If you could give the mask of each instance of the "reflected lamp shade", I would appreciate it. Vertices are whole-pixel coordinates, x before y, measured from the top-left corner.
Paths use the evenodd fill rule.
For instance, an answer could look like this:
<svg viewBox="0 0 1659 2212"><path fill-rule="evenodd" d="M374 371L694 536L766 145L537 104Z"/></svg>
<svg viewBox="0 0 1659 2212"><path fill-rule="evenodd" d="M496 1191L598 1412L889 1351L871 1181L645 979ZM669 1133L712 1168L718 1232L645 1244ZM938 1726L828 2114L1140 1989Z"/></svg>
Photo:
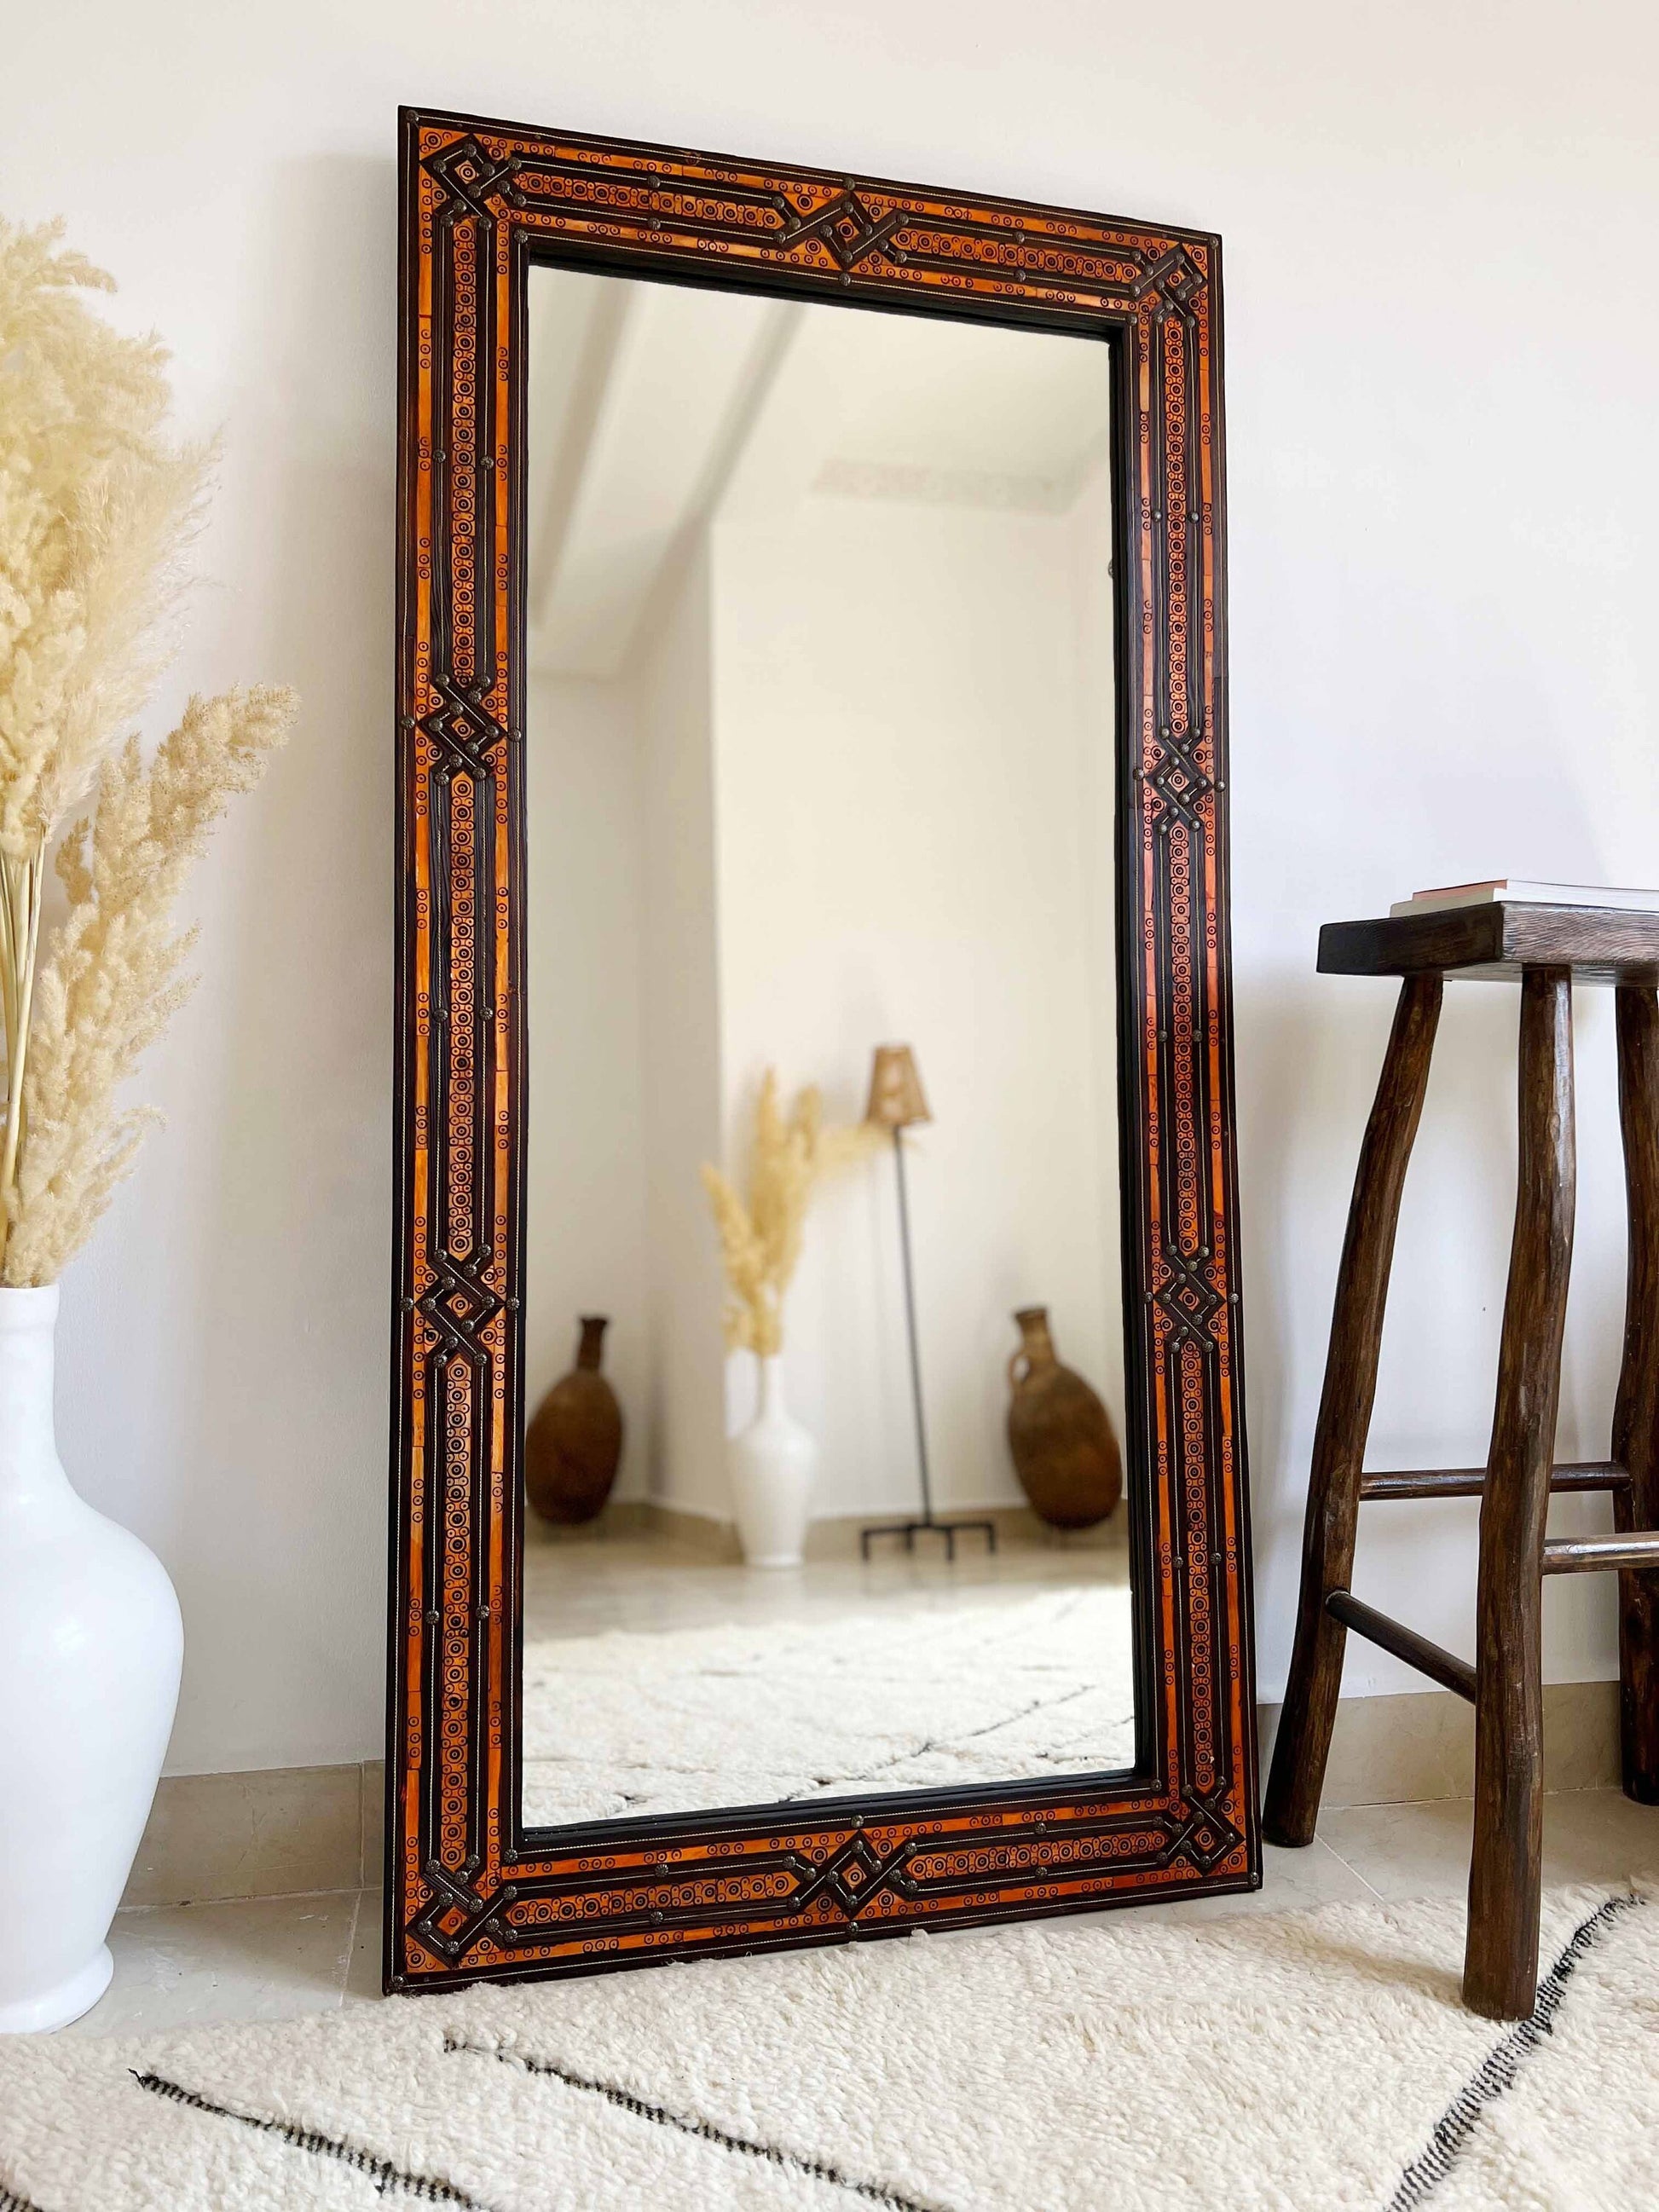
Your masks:
<svg viewBox="0 0 1659 2212"><path fill-rule="evenodd" d="M874 1053L866 1119L868 1123L895 1131L932 1121L911 1047L900 1044L877 1046Z"/></svg>

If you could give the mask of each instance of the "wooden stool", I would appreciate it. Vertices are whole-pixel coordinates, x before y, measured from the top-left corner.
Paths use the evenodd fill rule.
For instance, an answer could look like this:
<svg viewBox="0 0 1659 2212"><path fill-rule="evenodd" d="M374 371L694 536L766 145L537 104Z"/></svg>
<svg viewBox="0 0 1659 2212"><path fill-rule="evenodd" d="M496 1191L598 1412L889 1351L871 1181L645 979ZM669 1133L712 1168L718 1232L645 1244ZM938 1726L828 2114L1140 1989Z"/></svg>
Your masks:
<svg viewBox="0 0 1659 2212"><path fill-rule="evenodd" d="M1350 1627L1476 1705L1475 1808L1463 1990L1467 2004L1492 2019L1524 2018L1534 2005L1539 1936L1542 1782L1541 1577L1566 1571L1620 1570L1622 1785L1632 1799L1659 1804L1659 914L1497 903L1397 918L1328 925L1320 933L1321 972L1405 978L1360 1157L1344 1244L1311 1469L1295 1648L1265 1802L1264 1833L1273 1844L1306 1846L1313 1838ZM1364 1460L1404 1172L1420 1117L1445 975L1521 978L1518 1193L1487 1467L1366 1474ZM1553 1465L1575 1200L1571 990L1574 981L1615 985L1617 1049L1630 1236L1625 1337L1608 1462ZM1480 1496L1476 1656L1473 1666L1356 1600L1350 1589L1359 1503L1370 1498ZM1545 1523L1551 1490L1610 1490L1617 1534L1549 1540Z"/></svg>

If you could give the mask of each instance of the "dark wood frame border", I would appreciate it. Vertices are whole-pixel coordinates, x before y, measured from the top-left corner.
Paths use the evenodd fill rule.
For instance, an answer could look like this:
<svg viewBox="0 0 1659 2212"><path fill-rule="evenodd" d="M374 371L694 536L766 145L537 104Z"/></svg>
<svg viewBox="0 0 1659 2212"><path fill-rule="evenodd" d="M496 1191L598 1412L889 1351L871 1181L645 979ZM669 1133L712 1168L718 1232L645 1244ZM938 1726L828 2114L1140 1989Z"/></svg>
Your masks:
<svg viewBox="0 0 1659 2212"><path fill-rule="evenodd" d="M1191 230L424 111L402 111L397 692L398 765L395 1289L385 1979L388 1990L451 1987L481 1978L562 1974L1254 1887L1261 1882L1238 1301L1227 887L1219 240ZM719 1813L520 1834L517 1810L522 1182L517 1103L522 1064L523 358L527 268L538 259L1068 331L1109 340L1115 368L1124 1186L1139 1708L1136 1771Z"/></svg>

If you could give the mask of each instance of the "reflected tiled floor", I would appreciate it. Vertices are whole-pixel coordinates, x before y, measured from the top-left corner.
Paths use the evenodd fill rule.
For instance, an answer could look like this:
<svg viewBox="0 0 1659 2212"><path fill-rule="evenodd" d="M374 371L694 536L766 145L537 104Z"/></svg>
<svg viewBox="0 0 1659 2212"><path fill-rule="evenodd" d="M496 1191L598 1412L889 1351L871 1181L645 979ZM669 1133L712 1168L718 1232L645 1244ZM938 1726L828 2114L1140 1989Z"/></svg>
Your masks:
<svg viewBox="0 0 1659 2212"><path fill-rule="evenodd" d="M380 1986L380 1893L367 1891L172 1908L139 1908L119 1912L111 1938L117 1968L110 1991L70 2033L138 2033L221 2020L278 2019L377 1998ZM1320 1838L1305 1852L1267 1850L1265 1887L1255 1894L1136 1909L1163 1920L1288 1910L1325 1903L1465 1894L1472 1808L1466 1800L1332 1810L1321 1822ZM1554 1793L1545 1802L1545 1874L1551 1884L1659 1879L1659 1809L1635 1805L1613 1790ZM962 1940L996 1941L1000 1930L965 1933Z"/></svg>
<svg viewBox="0 0 1659 2212"><path fill-rule="evenodd" d="M524 1558L523 1614L526 1639L769 1621L796 1624L889 1605L904 1608L947 1608L964 1596L1024 1595L1034 1589L1098 1583L1127 1586L1129 1565L1126 1517L1120 1512L1110 1529L1115 1540L1086 1544L1003 1540L994 1554L965 1537L954 1560L947 1560L935 1541L908 1554L896 1545L884 1546L873 1559L810 1561L797 1568L763 1571L712 1560L684 1547L659 1540L610 1540L596 1542L530 1541Z"/></svg>

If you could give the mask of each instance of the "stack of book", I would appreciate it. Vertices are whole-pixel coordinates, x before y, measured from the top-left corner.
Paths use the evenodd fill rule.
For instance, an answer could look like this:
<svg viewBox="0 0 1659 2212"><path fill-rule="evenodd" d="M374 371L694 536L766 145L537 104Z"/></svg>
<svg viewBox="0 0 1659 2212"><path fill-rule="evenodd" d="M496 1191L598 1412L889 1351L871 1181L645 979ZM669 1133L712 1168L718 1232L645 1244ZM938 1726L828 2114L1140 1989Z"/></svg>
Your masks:
<svg viewBox="0 0 1659 2212"><path fill-rule="evenodd" d="M1416 891L1410 898L1394 902L1389 908L1391 918L1424 915L1462 908L1495 903L1659 912L1659 890L1541 882L1515 878L1500 878Z"/></svg>

